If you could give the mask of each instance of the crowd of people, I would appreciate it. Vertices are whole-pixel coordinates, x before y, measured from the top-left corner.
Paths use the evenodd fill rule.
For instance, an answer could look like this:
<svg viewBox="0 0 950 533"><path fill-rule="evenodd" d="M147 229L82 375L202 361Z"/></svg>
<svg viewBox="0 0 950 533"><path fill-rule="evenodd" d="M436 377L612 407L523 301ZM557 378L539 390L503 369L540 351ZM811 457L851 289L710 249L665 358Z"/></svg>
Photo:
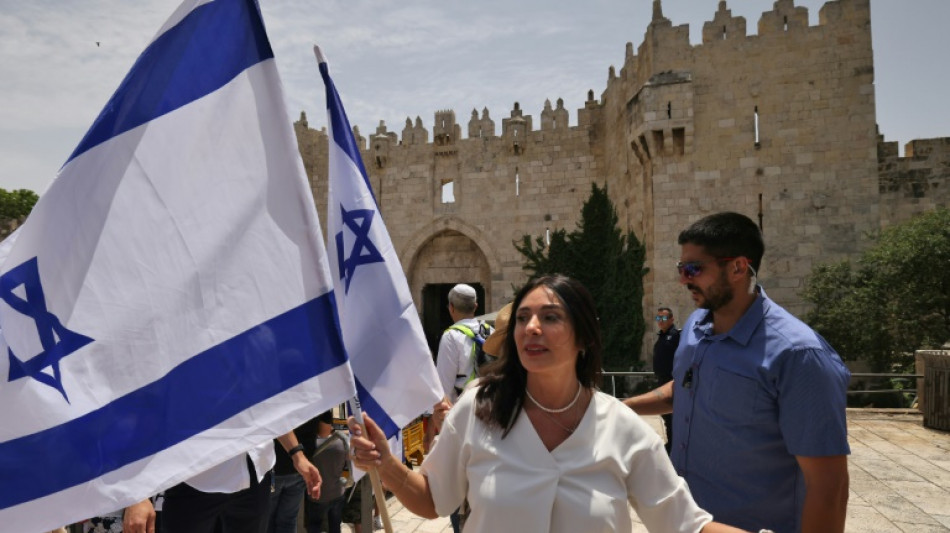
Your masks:
<svg viewBox="0 0 950 533"><path fill-rule="evenodd" d="M343 522L351 524L355 533L360 533L360 504L359 485L349 482L349 433L336 429L332 410L328 410L276 439L225 463L153 497L118 511L86 520L81 525L82 533L159 533L163 532L248 533L297 533L298 516L303 508L303 523L307 533L340 533ZM242 461L244 465L243 471L230 467ZM375 529L383 529L376 516Z"/></svg>
<svg viewBox="0 0 950 533"><path fill-rule="evenodd" d="M335 430L328 412L274 441L250 451L165 492L160 531L175 533L283 533L296 531L300 503L304 501L307 533L339 532L344 510L342 472L348 457L362 470L376 469L385 487L410 511L423 517L451 516L455 532L620 532L632 530L630 508L652 532L843 532L849 488L845 395L850 374L837 354L822 337L770 299L757 280L765 247L759 227L746 216L725 211L698 220L679 234L678 277L697 307L677 330L670 307L657 309L658 336L652 364L660 385L652 391L622 401L600 391L602 340L595 302L581 282L559 274L531 279L497 315L494 331L485 331L474 317L478 302L474 288L459 284L449 292L448 310L455 324L442 335L436 364L446 397L432 409L431 424L436 437L420 469L412 470L391 448L383 432L367 414L362 427L350 419L348 437ZM121 512L123 532L150 533L156 530L154 503L147 499ZM665 440L640 415L664 415ZM489 362L477 361L476 352L491 355Z"/></svg>

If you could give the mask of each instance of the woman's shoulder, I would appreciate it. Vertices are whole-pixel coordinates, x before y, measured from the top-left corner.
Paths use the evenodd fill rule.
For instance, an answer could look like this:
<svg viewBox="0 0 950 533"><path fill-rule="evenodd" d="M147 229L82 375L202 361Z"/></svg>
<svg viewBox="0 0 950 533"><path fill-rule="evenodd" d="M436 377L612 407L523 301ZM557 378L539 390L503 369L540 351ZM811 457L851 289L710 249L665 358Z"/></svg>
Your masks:
<svg viewBox="0 0 950 533"><path fill-rule="evenodd" d="M629 429L642 429L650 426L636 413L621 401L613 396L596 389L592 401L595 402L595 408L599 418L607 418L612 423L616 423L618 427L625 427Z"/></svg>
<svg viewBox="0 0 950 533"><path fill-rule="evenodd" d="M481 387L477 379L468 383L459 397L453 409L457 406L470 406L474 405L476 396Z"/></svg>
<svg viewBox="0 0 950 533"><path fill-rule="evenodd" d="M483 422L479 420L476 414L478 402L477 395L481 387L476 386L463 392L456 402L449 410L443 423L441 433L449 432L453 433L463 440L472 435L475 435L485 427Z"/></svg>
<svg viewBox="0 0 950 533"><path fill-rule="evenodd" d="M481 387L477 385L466 388L458 398L456 402L449 411L447 418L451 417L455 421L466 419L474 414L476 403L476 397Z"/></svg>
<svg viewBox="0 0 950 533"><path fill-rule="evenodd" d="M605 409L614 410L623 408L633 413L631 409L627 407L618 399L613 396L598 389L594 389L593 397L596 404L599 409Z"/></svg>

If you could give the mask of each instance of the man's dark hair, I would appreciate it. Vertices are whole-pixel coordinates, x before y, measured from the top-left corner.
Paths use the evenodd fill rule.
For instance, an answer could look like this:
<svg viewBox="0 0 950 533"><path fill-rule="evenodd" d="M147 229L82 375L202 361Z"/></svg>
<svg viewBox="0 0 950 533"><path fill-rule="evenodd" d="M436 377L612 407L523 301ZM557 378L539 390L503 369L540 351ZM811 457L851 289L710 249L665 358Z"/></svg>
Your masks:
<svg viewBox="0 0 950 533"><path fill-rule="evenodd" d="M678 244L683 245L688 243L700 246L709 254L716 257L746 257L755 271L759 271L762 257L764 253L764 243L760 229L751 219L744 215L733 212L723 212L704 217L691 225L679 234Z"/></svg>
<svg viewBox="0 0 950 533"><path fill-rule="evenodd" d="M668 312L670 317L673 317L673 313L671 309L667 307L659 307L656 312L660 312L664 311Z"/></svg>

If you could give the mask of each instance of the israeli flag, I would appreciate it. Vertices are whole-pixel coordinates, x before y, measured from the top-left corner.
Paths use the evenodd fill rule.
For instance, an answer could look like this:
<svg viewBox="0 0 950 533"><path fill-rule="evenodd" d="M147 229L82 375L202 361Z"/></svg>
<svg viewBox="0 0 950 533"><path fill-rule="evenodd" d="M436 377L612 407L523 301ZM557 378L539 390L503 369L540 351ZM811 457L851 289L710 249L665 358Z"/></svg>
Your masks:
<svg viewBox="0 0 950 533"><path fill-rule="evenodd" d="M328 249L344 340L354 373L361 406L390 437L441 399L443 394L415 305L412 300L407 281L375 200L358 148L338 94L330 77L327 64L319 49L315 47L319 69L326 87L329 133Z"/></svg>
<svg viewBox="0 0 950 533"><path fill-rule="evenodd" d="M34 533L120 509L266 442L356 393L342 340L324 242L258 6L253 0L186 0L147 47L33 211L0 260L0 474L0 531Z"/></svg>

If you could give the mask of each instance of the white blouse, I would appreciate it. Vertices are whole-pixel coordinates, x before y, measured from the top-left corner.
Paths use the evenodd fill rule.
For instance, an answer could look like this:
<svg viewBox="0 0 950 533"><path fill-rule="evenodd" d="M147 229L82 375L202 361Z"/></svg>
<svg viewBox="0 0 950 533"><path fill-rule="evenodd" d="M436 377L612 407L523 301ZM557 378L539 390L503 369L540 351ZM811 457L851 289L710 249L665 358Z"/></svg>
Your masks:
<svg viewBox="0 0 950 533"><path fill-rule="evenodd" d="M421 472L427 476L437 513L442 516L450 514L467 498L472 511L465 525L465 532L515 531L519 533L546 532L628 532L632 530L628 501L650 532L697 532L713 518L695 504L683 479L676 474L655 431L630 409L611 396L596 391L576 431L551 452L547 450L526 414L522 411L507 437L502 440L500 429L488 427L474 415L476 391L465 392L448 414L437 441L421 467Z"/></svg>

